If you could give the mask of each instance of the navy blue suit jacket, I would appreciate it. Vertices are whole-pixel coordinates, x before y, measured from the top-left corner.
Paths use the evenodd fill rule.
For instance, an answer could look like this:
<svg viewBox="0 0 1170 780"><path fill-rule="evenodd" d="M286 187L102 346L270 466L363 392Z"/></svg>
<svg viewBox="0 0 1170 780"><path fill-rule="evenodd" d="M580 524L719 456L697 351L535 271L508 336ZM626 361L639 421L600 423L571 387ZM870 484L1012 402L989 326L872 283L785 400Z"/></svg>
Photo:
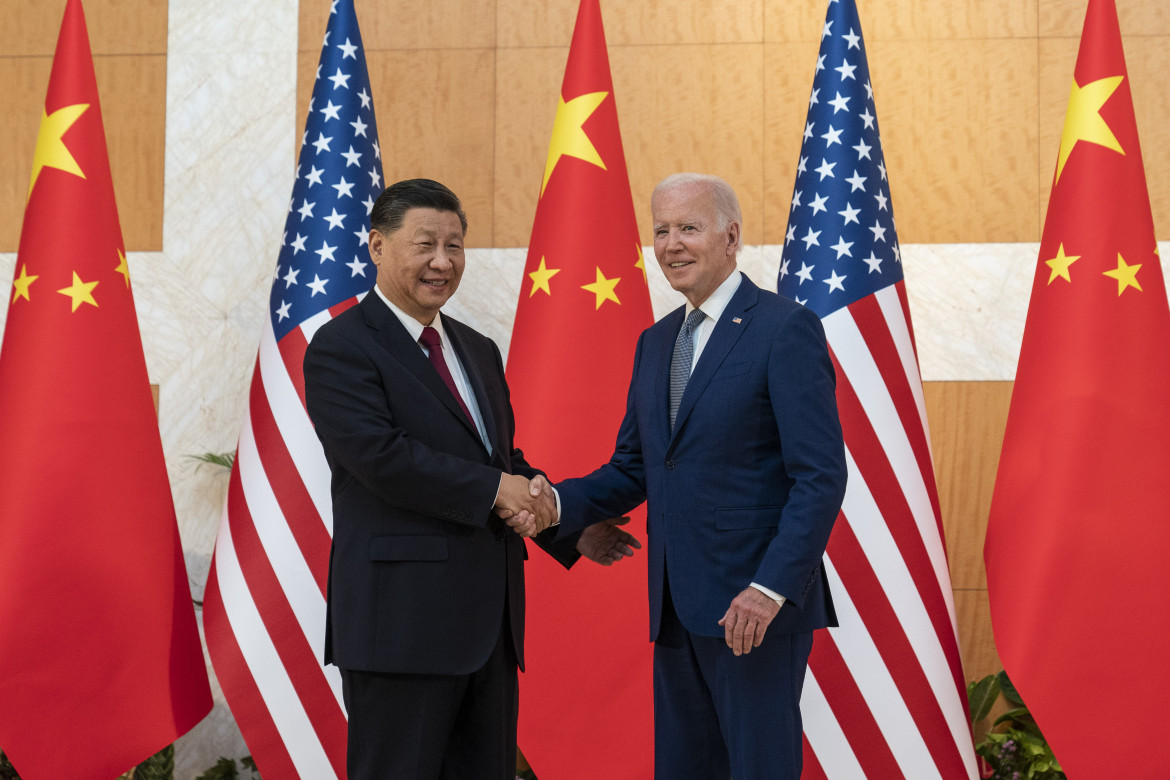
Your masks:
<svg viewBox="0 0 1170 780"><path fill-rule="evenodd" d="M800 632L835 624L835 615L821 561L844 494L847 470L835 396L835 376L821 323L813 312L787 298L762 290L744 276L703 350L684 393L673 433L669 430L668 409L670 362L686 308L682 306L646 330L638 341L626 410L611 460L592 474L557 484L562 502L561 533L568 533L603 518L618 516L648 499L647 515L650 639L658 637L666 577L675 608L684 627L693 634L722 637L725 630L717 624L736 595L755 581L788 599L767 631Z"/></svg>

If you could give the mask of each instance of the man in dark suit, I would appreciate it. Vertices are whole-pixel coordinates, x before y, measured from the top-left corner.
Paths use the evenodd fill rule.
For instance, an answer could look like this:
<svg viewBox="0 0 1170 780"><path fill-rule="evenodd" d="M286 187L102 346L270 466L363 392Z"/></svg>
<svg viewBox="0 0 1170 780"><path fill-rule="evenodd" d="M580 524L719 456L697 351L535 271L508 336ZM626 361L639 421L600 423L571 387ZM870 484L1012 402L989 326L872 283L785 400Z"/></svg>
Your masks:
<svg viewBox="0 0 1170 780"><path fill-rule="evenodd" d="M679 173L661 182L652 195L655 253L664 275L688 302L645 331L638 341L626 412L611 461L588 476L559 483L561 533L620 514L647 500L650 638L654 642L656 777L660 780L734 778L738 780L797 780L801 770L802 731L799 701L814 629L836 624L821 558L845 493L846 463L835 397L835 375L819 318L796 302L761 290L735 268L742 220L735 194L721 178Z"/></svg>
<svg viewBox="0 0 1170 780"><path fill-rule="evenodd" d="M466 218L456 195L437 182L421 179L395 183L380 196L372 210L369 249L377 270L376 286L361 302L319 329L305 355L306 404L331 469L334 533L330 561L325 660L340 667L349 725L347 764L349 777L466 780L515 778L518 666L523 666L525 536L544 530L552 521L544 479L513 445L514 422L499 349L486 337L439 311L456 291L463 271ZM567 567L577 558L576 546L601 563L622 556L637 542L613 525L604 523L555 544L551 530L537 540ZM492 514L493 507L510 512L516 534Z"/></svg>

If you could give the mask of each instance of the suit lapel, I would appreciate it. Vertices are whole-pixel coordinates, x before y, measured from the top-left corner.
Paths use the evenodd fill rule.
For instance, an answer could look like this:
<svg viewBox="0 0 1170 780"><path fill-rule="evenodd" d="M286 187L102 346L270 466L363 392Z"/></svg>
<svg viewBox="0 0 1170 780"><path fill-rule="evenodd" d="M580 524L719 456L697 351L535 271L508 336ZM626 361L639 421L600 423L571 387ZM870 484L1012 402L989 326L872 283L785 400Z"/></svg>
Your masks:
<svg viewBox="0 0 1170 780"><path fill-rule="evenodd" d="M465 338L463 324L444 316L444 329L465 371L485 427L487 440L492 443L492 452L500 452L502 445L499 439L499 433L492 402L496 395L490 392L487 383L487 374L492 368L489 358L473 350L469 339Z"/></svg>
<svg viewBox="0 0 1170 780"><path fill-rule="evenodd" d="M411 339L409 332L376 293L370 292L360 304L366 324L374 331L374 338L389 354L416 378L438 399L442 402L461 423L479 439L479 434L465 414L462 409L417 342Z"/></svg>
<svg viewBox="0 0 1170 780"><path fill-rule="evenodd" d="M718 368L744 332L752 317L748 310L758 302L759 288L744 274L739 287L732 297L706 343L686 386L676 418L674 433L679 431ZM666 373L669 374L669 360Z"/></svg>

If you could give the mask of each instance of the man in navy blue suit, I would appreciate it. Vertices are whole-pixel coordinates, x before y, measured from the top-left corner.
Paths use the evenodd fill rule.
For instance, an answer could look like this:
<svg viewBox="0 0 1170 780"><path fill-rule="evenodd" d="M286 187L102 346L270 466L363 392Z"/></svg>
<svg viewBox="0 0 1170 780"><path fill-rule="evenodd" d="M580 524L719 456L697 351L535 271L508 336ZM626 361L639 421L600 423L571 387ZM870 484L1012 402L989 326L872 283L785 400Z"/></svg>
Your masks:
<svg viewBox="0 0 1170 780"><path fill-rule="evenodd" d="M735 267L741 243L741 213L732 187L717 177L678 173L659 183L652 196L655 255L668 281L688 302L642 333L637 346L626 411L611 460L590 475L557 484L562 507L560 534L621 514L647 500L650 638L654 643L656 777L662 780L729 778L737 780L796 780L801 772L802 734L799 700L815 629L835 624L835 615L821 560L844 494L847 470L835 396L835 376L821 323L815 313L788 299L760 289Z"/></svg>

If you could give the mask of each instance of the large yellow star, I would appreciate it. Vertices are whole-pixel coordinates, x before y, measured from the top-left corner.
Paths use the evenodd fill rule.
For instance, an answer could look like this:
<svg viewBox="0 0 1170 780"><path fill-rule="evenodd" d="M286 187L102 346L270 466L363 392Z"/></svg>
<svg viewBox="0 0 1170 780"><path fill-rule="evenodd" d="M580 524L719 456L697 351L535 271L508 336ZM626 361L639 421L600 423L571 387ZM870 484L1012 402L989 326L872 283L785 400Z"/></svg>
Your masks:
<svg viewBox="0 0 1170 780"><path fill-rule="evenodd" d="M1142 292L1142 289L1136 278L1136 274L1141 268L1142 264L1128 265L1119 253L1118 256L1118 266L1116 269L1103 272L1103 274L1117 280L1118 282L1118 295L1120 296L1127 287L1133 287Z"/></svg>
<svg viewBox="0 0 1170 780"><path fill-rule="evenodd" d="M539 290L542 290L551 296L551 290L549 280L562 269L547 269L545 259L542 255L539 266L535 271L528 274L533 281L533 285L530 291L530 298Z"/></svg>
<svg viewBox="0 0 1170 780"><path fill-rule="evenodd" d="M648 279L647 272L641 246L636 244L635 249L637 258L637 261L634 266L642 270L644 281L648 286Z"/></svg>
<svg viewBox="0 0 1170 780"><path fill-rule="evenodd" d="M84 179L85 175L63 141L63 136L88 108L90 104L76 104L61 108L49 115L43 113L34 155L33 168L28 194L30 196L42 169L46 167L56 168Z"/></svg>
<svg viewBox="0 0 1170 780"><path fill-rule="evenodd" d="M129 289L130 285L129 272L127 261L125 256L121 249L117 249L117 253L119 258L119 263L115 271L124 275L126 288Z"/></svg>
<svg viewBox="0 0 1170 780"><path fill-rule="evenodd" d="M606 171L606 166L588 136L583 129L583 125L609 94L605 92L595 92L582 95L567 102L561 96L559 100L541 190L542 196L554 169L562 156L571 156L593 164Z"/></svg>
<svg viewBox="0 0 1170 780"><path fill-rule="evenodd" d="M1122 76L1115 76L1094 81L1082 87L1073 82L1058 158L1057 182L1076 143L1083 141L1100 145L1125 155L1124 151L1109 126L1100 115L1100 110L1124 80Z"/></svg>
<svg viewBox="0 0 1170 780"><path fill-rule="evenodd" d="M1071 277L1069 273L1069 267L1082 256L1065 256L1063 245L1061 242L1056 258L1044 261L1052 270L1048 283L1050 285L1058 277L1064 278L1066 281L1071 282Z"/></svg>
<svg viewBox="0 0 1170 780"><path fill-rule="evenodd" d="M32 283L40 277L37 275L27 275L27 265L22 265L21 275L14 280L14 295L12 301L13 304L19 297L31 301L29 294L29 289Z"/></svg>
<svg viewBox="0 0 1170 780"><path fill-rule="evenodd" d="M596 270L596 282L582 286L582 289L596 294L596 309L599 309L605 300L611 300L620 305L620 301L616 295L615 290L616 285L620 282L621 278L606 279L598 267Z"/></svg>
<svg viewBox="0 0 1170 780"><path fill-rule="evenodd" d="M99 282L82 282L78 275L74 270L72 286L56 291L72 299L72 311L76 312L79 307L82 303L88 303L98 308L98 305L92 296L92 292Z"/></svg>

